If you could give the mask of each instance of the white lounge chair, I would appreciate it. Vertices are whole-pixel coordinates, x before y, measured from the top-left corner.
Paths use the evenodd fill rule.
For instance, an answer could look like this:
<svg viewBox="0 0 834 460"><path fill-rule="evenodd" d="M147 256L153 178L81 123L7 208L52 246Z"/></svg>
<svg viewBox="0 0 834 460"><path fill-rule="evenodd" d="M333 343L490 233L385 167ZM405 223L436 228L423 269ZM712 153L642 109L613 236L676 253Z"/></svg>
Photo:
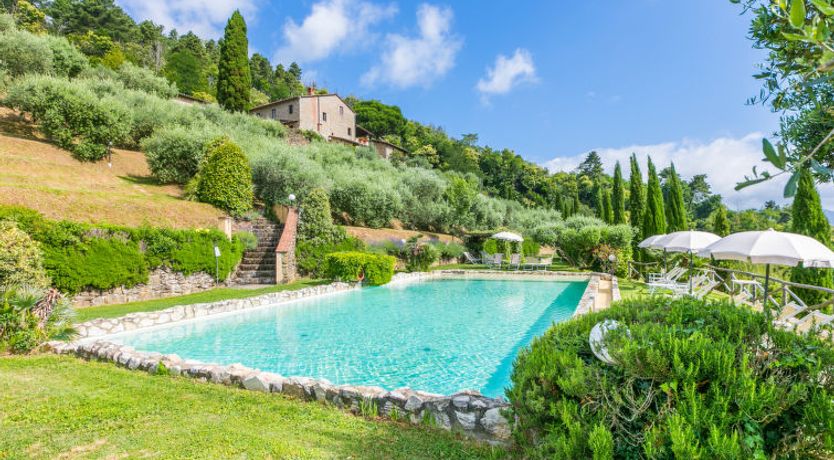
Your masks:
<svg viewBox="0 0 834 460"><path fill-rule="evenodd" d="M502 265L503 259L503 253L497 253L492 255L487 259L485 259L485 263L487 264L489 268L495 268L500 269Z"/></svg>
<svg viewBox="0 0 834 460"><path fill-rule="evenodd" d="M542 270L546 271L552 264L552 258L536 258L535 261L528 264L533 270Z"/></svg>
<svg viewBox="0 0 834 460"><path fill-rule="evenodd" d="M670 290L675 291L679 283L676 281L687 271L680 267L675 267L663 276L657 276L661 274L651 273L647 284L650 293L654 293L657 289Z"/></svg>
<svg viewBox="0 0 834 460"><path fill-rule="evenodd" d="M515 270L519 270L521 267L521 263L522 259L521 254L513 253L515 254L511 254L510 259L508 263L508 269L513 269L515 266Z"/></svg>
<svg viewBox="0 0 834 460"><path fill-rule="evenodd" d="M470 253L468 252L464 252L463 254L465 259L467 263L472 264L479 264L481 263L481 259L474 256Z"/></svg>
<svg viewBox="0 0 834 460"><path fill-rule="evenodd" d="M800 320L793 321L795 325L794 330L798 333L807 333L813 328L823 326L834 322L834 315L829 315L814 311L804 317Z"/></svg>

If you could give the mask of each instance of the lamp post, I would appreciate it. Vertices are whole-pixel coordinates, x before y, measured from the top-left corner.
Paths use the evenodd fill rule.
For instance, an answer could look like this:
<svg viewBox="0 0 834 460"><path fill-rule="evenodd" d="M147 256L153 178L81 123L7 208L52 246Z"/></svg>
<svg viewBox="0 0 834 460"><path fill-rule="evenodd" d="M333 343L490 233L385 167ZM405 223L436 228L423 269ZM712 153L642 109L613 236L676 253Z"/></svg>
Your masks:
<svg viewBox="0 0 834 460"><path fill-rule="evenodd" d="M219 248L215 242L214 247L214 254L216 263L215 284L216 285L220 284L219 283L219 259L221 255L221 252Z"/></svg>
<svg viewBox="0 0 834 460"><path fill-rule="evenodd" d="M615 271L616 273L616 265L617 259L616 254L613 253L609 254L608 259L610 263L610 274L613 278Z"/></svg>
<svg viewBox="0 0 834 460"><path fill-rule="evenodd" d="M112 141L109 141L107 145L108 162L108 166L111 170L112 168Z"/></svg>

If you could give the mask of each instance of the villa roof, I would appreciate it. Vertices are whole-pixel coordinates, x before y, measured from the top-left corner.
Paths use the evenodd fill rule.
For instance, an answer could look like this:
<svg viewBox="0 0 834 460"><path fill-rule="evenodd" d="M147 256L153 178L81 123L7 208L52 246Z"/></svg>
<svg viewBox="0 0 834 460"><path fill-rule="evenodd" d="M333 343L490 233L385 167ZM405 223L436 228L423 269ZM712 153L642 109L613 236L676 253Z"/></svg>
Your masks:
<svg viewBox="0 0 834 460"><path fill-rule="evenodd" d="M329 93L325 94L303 95L295 96L291 97L269 102L252 108L248 111L250 112L271 106L287 102L304 98L314 98L327 97L334 96L340 99L351 112L353 112L353 110L347 102L336 93Z"/></svg>

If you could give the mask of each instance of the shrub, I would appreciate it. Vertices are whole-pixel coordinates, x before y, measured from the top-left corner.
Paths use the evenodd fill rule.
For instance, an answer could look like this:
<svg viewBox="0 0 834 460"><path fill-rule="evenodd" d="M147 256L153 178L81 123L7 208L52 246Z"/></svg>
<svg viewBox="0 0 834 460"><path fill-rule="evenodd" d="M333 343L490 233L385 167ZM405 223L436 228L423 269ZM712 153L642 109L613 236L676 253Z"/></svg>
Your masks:
<svg viewBox="0 0 834 460"><path fill-rule="evenodd" d="M152 70L137 66L129 62L126 62L115 70L115 79L123 83L126 88L137 90L153 94L166 99L176 96L178 93L176 86L163 77L159 76Z"/></svg>
<svg viewBox="0 0 834 460"><path fill-rule="evenodd" d="M346 213L349 217L350 222L358 225L362 225L373 228L386 227L400 212L402 205L400 198L396 191L381 185L377 182L368 180L355 180L348 183L336 185L332 191L331 196L334 207L338 210Z"/></svg>
<svg viewBox="0 0 834 460"><path fill-rule="evenodd" d="M537 242L533 240L528 238L523 241L521 246L522 256L537 256L540 250L540 246Z"/></svg>
<svg viewBox="0 0 834 460"><path fill-rule="evenodd" d="M11 76L18 76L26 74L49 74L53 72L53 52L48 43L44 38L25 31L13 30L0 33L0 64Z"/></svg>
<svg viewBox="0 0 834 460"><path fill-rule="evenodd" d="M205 153L204 147L217 134L206 129L191 129L179 126L173 126L160 129L142 142L142 148L146 155L149 167L153 176L163 183L172 183L185 184L196 175Z"/></svg>
<svg viewBox="0 0 834 460"><path fill-rule="evenodd" d="M245 231L241 231L236 233L237 238L239 239L244 250L252 250L256 248L258 244L258 240L255 234L251 232Z"/></svg>
<svg viewBox="0 0 834 460"><path fill-rule="evenodd" d="M762 315L729 303L655 297L625 301L605 311L587 315L556 325L520 353L513 368L511 389L507 391L514 412L513 436L527 458L827 458L834 455L834 381L827 377L834 371L834 350L814 336L802 336L783 330L767 331ZM597 322L609 318L623 325L605 338L608 353L617 364L611 366L594 358L588 343L589 332Z"/></svg>
<svg viewBox="0 0 834 460"><path fill-rule="evenodd" d="M325 260L327 255L334 252L359 251L366 251L366 245L360 239L345 236L337 241L330 243L317 243L300 239L296 247L296 260L298 269L303 274L315 278L321 278L327 276Z"/></svg>
<svg viewBox="0 0 834 460"><path fill-rule="evenodd" d="M241 148L228 139L217 139L211 143L207 149L205 164L200 168L196 194L199 201L211 204L236 216L240 216L252 207L253 198L252 185L252 173L248 161Z"/></svg>
<svg viewBox="0 0 834 460"><path fill-rule="evenodd" d="M607 256L613 253L617 256L617 266L618 274L622 274L627 267L627 261L631 260L633 231L629 225L609 225L594 217L579 215L574 215L558 225L538 227L531 234L536 241L556 248L560 256L573 266L586 269L605 270L608 264Z"/></svg>
<svg viewBox="0 0 834 460"><path fill-rule="evenodd" d="M388 283L392 278L396 259L390 256L359 252L334 252L326 256L325 264L327 274L331 279L351 282L360 280L364 274L364 282L370 285L380 285Z"/></svg>
<svg viewBox="0 0 834 460"><path fill-rule="evenodd" d="M344 238L344 230L338 227L333 224L329 199L326 191L320 188L315 188L301 201L300 208L300 219L298 225L298 238L309 242L316 245L332 243Z"/></svg>
<svg viewBox="0 0 834 460"><path fill-rule="evenodd" d="M0 286L7 285L17 285L24 284L34 286L47 286L49 281L43 266L41 253L37 243L30 238L28 234L19 229L13 222L0 220Z"/></svg>
<svg viewBox="0 0 834 460"><path fill-rule="evenodd" d="M86 288L105 290L115 286L114 281L127 288L148 281L148 266L135 244L115 239L94 238L84 243L64 248L50 248L45 251L45 265L52 277L54 286L65 293L76 293Z"/></svg>
<svg viewBox="0 0 834 460"><path fill-rule="evenodd" d="M75 335L75 331L72 326L74 310L70 308L69 304L64 298L57 298L53 300L45 299L47 293L44 289L25 285L0 286L0 353L7 351L18 353L27 352L35 348L44 341L51 339L68 339ZM44 305L37 305L42 299L46 301Z"/></svg>
<svg viewBox="0 0 834 460"><path fill-rule="evenodd" d="M5 13L0 13L0 33L4 33L8 31L13 31L17 29L14 17L12 15Z"/></svg>
<svg viewBox="0 0 834 460"><path fill-rule="evenodd" d="M89 63L87 57L82 53L65 38L56 36L44 36L43 38L46 42L52 53L52 66L56 75L63 76L72 77L76 76L89 67Z"/></svg>
<svg viewBox="0 0 834 460"><path fill-rule="evenodd" d="M258 197L268 203L274 204L287 202L287 198L290 194L294 194L302 200L312 189L327 186L327 178L321 166L316 162L304 156L302 152L274 152L275 154L254 159L252 164L255 192Z"/></svg>
<svg viewBox="0 0 834 460"><path fill-rule="evenodd" d="M410 272L419 271L427 271L429 267L439 259L441 253L432 245L419 240L420 236L414 236L408 240L402 249L401 254L406 263L406 270Z"/></svg>
<svg viewBox="0 0 834 460"><path fill-rule="evenodd" d="M127 138L130 128L130 114L120 107L107 104L101 101L97 95L86 89L59 78L39 76L27 76L13 83L4 104L31 114L34 120L38 122L44 133L60 147L70 150L77 159L88 161L96 161L105 156L108 143L112 142L116 144Z"/></svg>
<svg viewBox="0 0 834 460"><path fill-rule="evenodd" d="M464 252L466 251L466 247L461 244L455 242L445 243L447 244L439 243L434 245L439 252L442 259L458 259L462 257Z"/></svg>

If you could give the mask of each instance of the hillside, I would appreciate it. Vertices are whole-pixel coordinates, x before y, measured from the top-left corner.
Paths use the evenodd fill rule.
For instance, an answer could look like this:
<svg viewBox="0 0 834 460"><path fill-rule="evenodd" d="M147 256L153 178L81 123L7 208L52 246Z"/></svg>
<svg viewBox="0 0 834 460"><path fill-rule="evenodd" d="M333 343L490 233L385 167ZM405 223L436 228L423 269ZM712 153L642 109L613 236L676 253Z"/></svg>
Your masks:
<svg viewBox="0 0 834 460"><path fill-rule="evenodd" d="M144 154L137 152L114 149L112 169L108 168L107 162L83 163L72 158L69 153L44 142L8 136L8 123L3 123L0 128L0 204L24 206L38 211L50 218L92 223L106 223L133 226L145 224L181 228L203 227L214 228L223 213L210 205L187 201L181 198L182 190L177 186L156 184L150 177Z"/></svg>

